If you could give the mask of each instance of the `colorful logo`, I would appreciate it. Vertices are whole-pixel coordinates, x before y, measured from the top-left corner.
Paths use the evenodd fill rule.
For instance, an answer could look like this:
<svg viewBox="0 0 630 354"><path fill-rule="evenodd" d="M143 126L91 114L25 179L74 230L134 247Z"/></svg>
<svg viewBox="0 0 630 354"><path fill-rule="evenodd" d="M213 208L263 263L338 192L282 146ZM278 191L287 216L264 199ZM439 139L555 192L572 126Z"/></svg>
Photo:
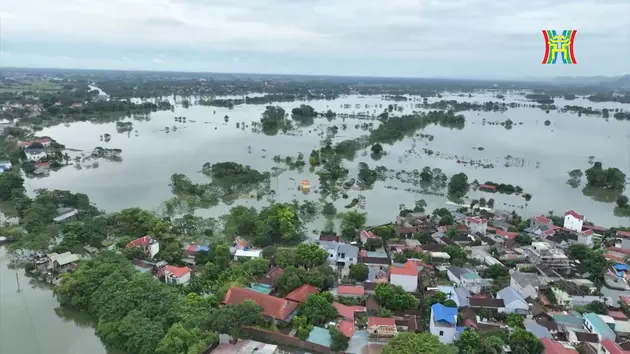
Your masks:
<svg viewBox="0 0 630 354"><path fill-rule="evenodd" d="M577 64L574 53L574 42L577 30L563 30L560 35L554 30L542 30L545 41L545 55L542 64L556 64L559 56L564 64Z"/></svg>

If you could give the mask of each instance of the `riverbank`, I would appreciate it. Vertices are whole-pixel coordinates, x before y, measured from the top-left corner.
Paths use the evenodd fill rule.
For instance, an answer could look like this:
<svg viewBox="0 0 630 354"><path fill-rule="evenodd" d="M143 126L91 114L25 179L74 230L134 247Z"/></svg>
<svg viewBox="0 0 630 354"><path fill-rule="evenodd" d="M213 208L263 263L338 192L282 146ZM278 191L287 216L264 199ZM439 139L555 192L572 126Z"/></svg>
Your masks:
<svg viewBox="0 0 630 354"><path fill-rule="evenodd" d="M0 353L21 354L124 354L117 351L107 351L94 331L94 325L89 318L79 313L67 310L59 311L59 305L52 292L52 287L45 283L34 280L26 276L23 269L9 269L8 265L10 260L5 248L0 246L0 324Z"/></svg>

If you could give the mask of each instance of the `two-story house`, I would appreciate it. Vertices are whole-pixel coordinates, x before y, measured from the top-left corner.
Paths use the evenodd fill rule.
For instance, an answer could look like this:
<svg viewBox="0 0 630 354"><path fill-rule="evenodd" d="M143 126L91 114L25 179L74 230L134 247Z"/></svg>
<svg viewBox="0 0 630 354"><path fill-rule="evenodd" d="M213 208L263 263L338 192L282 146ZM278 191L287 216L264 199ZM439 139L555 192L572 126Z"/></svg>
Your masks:
<svg viewBox="0 0 630 354"><path fill-rule="evenodd" d="M435 336L437 336L440 342L446 344L450 344L454 342L457 331L457 316L458 312L457 308L451 307L447 307L441 304L437 303L431 306L430 329L430 333Z"/></svg>
<svg viewBox="0 0 630 354"><path fill-rule="evenodd" d="M358 247L344 243L333 241L315 241L320 247L328 252L327 264L334 267L348 268L350 265L358 263L359 253Z"/></svg>
<svg viewBox="0 0 630 354"><path fill-rule="evenodd" d="M129 242L126 246L127 249L134 248L140 249L143 253L148 259L152 259L159 251L159 242L149 236L144 236Z"/></svg>
<svg viewBox="0 0 630 354"><path fill-rule="evenodd" d="M171 284L184 285L190 281L191 277L191 270L188 266L182 267L178 267L170 265L165 265L162 269L164 276L164 281Z"/></svg>
<svg viewBox="0 0 630 354"><path fill-rule="evenodd" d="M409 259L402 267L394 267L392 266L389 270L389 276L391 284L401 286L405 291L410 292L416 292L418 285L418 268L415 262Z"/></svg>
<svg viewBox="0 0 630 354"><path fill-rule="evenodd" d="M470 232L472 234L478 233L485 234L487 230L488 223L486 219L478 217L467 217L464 221Z"/></svg>
<svg viewBox="0 0 630 354"><path fill-rule="evenodd" d="M564 228L579 232L583 230L582 229L584 221L584 215L581 215L572 210L568 210L564 215Z"/></svg>

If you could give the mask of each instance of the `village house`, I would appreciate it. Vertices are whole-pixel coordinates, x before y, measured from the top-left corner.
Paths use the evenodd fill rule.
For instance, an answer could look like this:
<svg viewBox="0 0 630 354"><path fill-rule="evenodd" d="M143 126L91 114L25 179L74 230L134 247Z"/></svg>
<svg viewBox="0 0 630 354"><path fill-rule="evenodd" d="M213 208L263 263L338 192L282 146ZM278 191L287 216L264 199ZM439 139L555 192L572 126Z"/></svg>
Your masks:
<svg viewBox="0 0 630 354"><path fill-rule="evenodd" d="M144 236L129 242L126 246L126 248L129 249L133 248L140 249L147 259L152 259L159 251L159 242L149 236Z"/></svg>
<svg viewBox="0 0 630 354"><path fill-rule="evenodd" d="M394 285L401 286L405 291L410 292L416 292L418 285L418 268L416 263L412 260L408 260L402 267L391 267L389 270L389 279L390 283Z"/></svg>
<svg viewBox="0 0 630 354"><path fill-rule="evenodd" d="M444 293L446 296L446 298L451 300L456 303L457 308L469 306L470 292L466 289L458 287L446 286L437 286L437 288L427 288L427 290L433 290L437 289L437 291Z"/></svg>
<svg viewBox="0 0 630 354"><path fill-rule="evenodd" d="M447 275L450 281L454 283L457 287L461 287L466 289L472 293L477 294L481 292L484 281L476 271L466 268L452 266L447 269Z"/></svg>
<svg viewBox="0 0 630 354"><path fill-rule="evenodd" d="M488 221L486 219L478 217L468 217L465 219L465 223L469 230L472 234L478 233L485 234L487 230L488 225Z"/></svg>
<svg viewBox="0 0 630 354"><path fill-rule="evenodd" d="M498 311L500 312L511 313L516 313L522 315L527 315L529 312L529 306L527 302L519 292L515 289L509 286L497 292L496 299L502 299L504 303L504 307Z"/></svg>
<svg viewBox="0 0 630 354"><path fill-rule="evenodd" d="M262 258L262 250L260 249L250 249L246 248L244 249L238 249L234 252L233 259L235 261L237 261L243 259L247 260L248 259Z"/></svg>
<svg viewBox="0 0 630 354"><path fill-rule="evenodd" d="M358 263L359 257L359 251L358 247L344 243L342 243L335 241L315 241L320 247L328 252L328 255L326 263L330 266L345 269L349 268L350 265Z"/></svg>
<svg viewBox="0 0 630 354"><path fill-rule="evenodd" d="M538 293L541 287L545 287L547 285L547 281L536 273L528 273L516 271L511 274L510 286L516 290L523 298L530 298L534 299L538 297Z"/></svg>
<svg viewBox="0 0 630 354"><path fill-rule="evenodd" d="M457 308L447 307L441 304L437 303L431 306L431 312L429 329L431 334L438 337L439 341L444 344L450 344L454 342L457 332L457 317L458 313Z"/></svg>
<svg viewBox="0 0 630 354"><path fill-rule="evenodd" d="M299 306L297 302L292 301L257 292L249 289L234 287L230 287L226 293L222 303L224 305L234 305L241 304L248 300L253 301L262 308L264 317L269 321L275 319L277 324L283 326L291 322L292 317L296 314Z"/></svg>
<svg viewBox="0 0 630 354"><path fill-rule="evenodd" d="M600 342L607 339L614 342L616 339L616 335L614 332L598 314L592 313L583 313L584 323L584 327L593 333L597 334Z"/></svg>
<svg viewBox="0 0 630 354"><path fill-rule="evenodd" d="M530 218L530 223L529 227L533 229L538 229L542 231L546 231L554 228L553 221L543 215L539 215L534 217Z"/></svg>
<svg viewBox="0 0 630 354"><path fill-rule="evenodd" d="M574 210L568 210L564 215L564 228L579 232L583 230L582 229L584 221L584 215L577 214Z"/></svg>
<svg viewBox="0 0 630 354"><path fill-rule="evenodd" d="M361 297L365 295L365 290L363 286L355 285L340 285L336 288L335 292L338 297L355 298Z"/></svg>
<svg viewBox="0 0 630 354"><path fill-rule="evenodd" d="M558 341L553 340L548 338L544 338L540 340L543 345L545 350L543 354L580 354L574 347L568 346Z"/></svg>
<svg viewBox="0 0 630 354"><path fill-rule="evenodd" d="M170 265L166 265L161 268L164 279L165 282L170 284L183 285L188 284L191 278L191 270L188 266L183 267L179 267Z"/></svg>
<svg viewBox="0 0 630 354"><path fill-rule="evenodd" d="M332 306L337 310L339 318L351 321L355 321L355 315L357 312L360 313L366 312L366 307L354 305L355 306L345 305L338 302L333 301Z"/></svg>
<svg viewBox="0 0 630 354"><path fill-rule="evenodd" d="M395 320L393 318L375 317L368 317L368 328L367 326L368 336L369 340L374 341L385 341L390 339L394 337L398 334Z"/></svg>
<svg viewBox="0 0 630 354"><path fill-rule="evenodd" d="M285 296L285 299L298 303L303 303L307 300L310 295L316 294L320 291L317 288L309 284L304 284L299 287L295 289Z"/></svg>
<svg viewBox="0 0 630 354"><path fill-rule="evenodd" d="M367 242L367 240L370 239L375 239L379 237L374 233L370 231L362 230L359 233L359 237L362 244L368 243Z"/></svg>
<svg viewBox="0 0 630 354"><path fill-rule="evenodd" d="M34 162L39 161L47 157L47 152L43 149L26 148L24 151L26 156L29 161L33 161Z"/></svg>
<svg viewBox="0 0 630 354"><path fill-rule="evenodd" d="M56 253L52 253L48 255L49 263L48 261L47 270L57 272L62 272L67 271L70 266L81 258L79 256L70 252L65 252L60 254Z"/></svg>
<svg viewBox="0 0 630 354"><path fill-rule="evenodd" d="M570 261L563 251L555 248L552 248L550 244L546 242L533 242L527 251L527 256L530 261L537 266L548 267L557 271L566 271L570 269Z"/></svg>
<svg viewBox="0 0 630 354"><path fill-rule="evenodd" d="M630 249L630 231L618 230L617 229L616 234L617 240L615 246L616 247L626 249Z"/></svg>
<svg viewBox="0 0 630 354"><path fill-rule="evenodd" d="M427 221L427 216L423 213L414 213L416 212L407 214L405 217L396 216L396 234L398 238L409 238L413 237L413 234L427 230L433 229L433 225Z"/></svg>
<svg viewBox="0 0 630 354"><path fill-rule="evenodd" d="M496 312L505 312L505 304L503 299L496 298L476 297L472 297L469 299L470 307L476 310L480 309L484 309L489 310Z"/></svg>
<svg viewBox="0 0 630 354"><path fill-rule="evenodd" d="M35 140L29 141L18 141L16 145L20 148L26 148L30 146L34 143L39 143L46 147L50 146L52 143L52 139L48 138L40 138Z"/></svg>

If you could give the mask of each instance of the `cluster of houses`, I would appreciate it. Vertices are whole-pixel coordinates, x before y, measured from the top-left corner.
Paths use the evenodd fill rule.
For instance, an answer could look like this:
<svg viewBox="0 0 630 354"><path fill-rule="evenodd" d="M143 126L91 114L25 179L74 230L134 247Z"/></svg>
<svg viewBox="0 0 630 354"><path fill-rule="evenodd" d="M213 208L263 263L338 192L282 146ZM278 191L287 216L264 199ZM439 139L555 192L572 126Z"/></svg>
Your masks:
<svg viewBox="0 0 630 354"><path fill-rule="evenodd" d="M467 327L479 332L510 329L504 320L507 314L516 314L523 317L525 327L545 345L545 354L576 353L578 347L594 354L630 354L630 296L601 296L586 275L576 274L575 262L564 253L571 244L592 245L608 229L584 223L584 216L568 210L562 226L554 225L550 219L541 215L531 218L528 228L517 234L507 216L487 214L483 217L452 212L456 225L438 226L440 221L416 212L397 218L394 224L397 238L378 242L369 241L380 237L370 230L360 230L356 242L345 242L337 235L323 235L313 242L327 252L326 264L339 272L339 284L331 289L318 289L306 283L282 297L276 295L276 282L285 273L282 268L274 267L246 287L230 287L221 301L223 305L240 304L250 299L260 306L266 319L279 327L288 325L310 295L326 290L333 294L338 317L323 327L314 327L305 342L329 348L333 342L328 327L335 326L349 341L348 353L376 351L401 332L429 332L446 344L453 344ZM210 250L210 246L193 244L184 246L186 266L180 267L153 261L160 248L158 241L147 235L127 243L126 248L139 250L145 259L132 261L138 271L151 273L165 282L181 285L188 284L194 275L196 254ZM419 301L440 291L451 302L432 304L428 320L419 309L395 312L385 318L375 296L375 289L380 282L392 284L415 296ZM609 274L626 282L628 277L626 260L630 252L630 232L618 231L614 247L606 248L606 256L613 264ZM488 266L502 266L511 260L517 266L508 270L509 282L503 289L493 289L493 279L483 278ZM249 248L245 240L238 239L229 247L234 261L262 257L262 250ZM43 266L71 270L78 258L71 254L51 254ZM464 265L454 266L445 250L451 244L470 249L469 259ZM368 268L366 281L354 283L348 277L350 266L361 263ZM608 310L605 315L582 310L594 301L603 303ZM519 244L515 241L519 234L528 234L534 241L531 245ZM397 253L409 254L408 250L419 256L397 264ZM429 242L419 242L413 235L427 231L431 236ZM363 249L365 244L383 244L379 248ZM251 341L253 347L265 344ZM295 329L288 334L295 335Z"/></svg>
<svg viewBox="0 0 630 354"><path fill-rule="evenodd" d="M364 263L369 271L368 279L361 283L339 286L329 290L337 299L333 304L338 312L338 318L328 325L335 326L350 340L347 352L353 353L377 346L404 331L421 332L426 328L443 343L453 344L466 327L478 331L509 330L504 320L507 314L516 314L523 317L525 327L544 344L546 354L578 353L577 348L584 348L589 353L630 354L630 322L626 314L630 308L630 296L610 297L598 295L593 283L585 277L575 276L575 261L566 256L567 247L573 244L593 245L608 229L584 223L584 216L572 211L566 211L563 226L554 225L550 219L541 215L531 218L529 227L521 232L513 232L515 226L508 224L509 216L489 215L482 217L453 212L456 226L436 226L435 221L420 213L412 213L395 221L397 239L386 241L380 249L369 251L359 247L379 236L368 230L359 231L356 243L345 243L337 236L322 236L315 242L328 253L327 264L339 271L341 277L347 275L350 265ZM265 316L279 324L288 324L309 295L321 291L307 284L282 297L273 296L275 282L284 272L279 268L273 268L248 288L231 288L223 299L222 304L237 304L251 299L263 308ZM394 313L391 317L378 317L379 306L374 295L378 283L388 283L398 286L421 299L441 291L452 302L449 306L439 303L432 305L428 324L423 323L422 314L415 310ZM628 277L625 261L630 253L630 233L618 231L614 247L607 248L606 257L615 264L611 269L620 277ZM519 266L509 270L510 284L491 294L492 280L482 277L487 266L503 264L513 260ZM461 267L450 265L450 255L443 250L452 243L471 250L469 263ZM330 337L326 328L315 328L306 341L330 346ZM603 303L608 309L607 315L575 311L579 307L583 308L595 301ZM395 254L410 249L422 255L422 259L409 259L403 264L394 263ZM429 231L433 240L429 243L421 243L412 237L415 233ZM519 245L516 241L518 234L525 234L536 240L529 245ZM357 297L357 305L343 305L342 298ZM367 317L367 326L357 319ZM458 235L446 235L454 228ZM548 300L552 293L556 303Z"/></svg>

